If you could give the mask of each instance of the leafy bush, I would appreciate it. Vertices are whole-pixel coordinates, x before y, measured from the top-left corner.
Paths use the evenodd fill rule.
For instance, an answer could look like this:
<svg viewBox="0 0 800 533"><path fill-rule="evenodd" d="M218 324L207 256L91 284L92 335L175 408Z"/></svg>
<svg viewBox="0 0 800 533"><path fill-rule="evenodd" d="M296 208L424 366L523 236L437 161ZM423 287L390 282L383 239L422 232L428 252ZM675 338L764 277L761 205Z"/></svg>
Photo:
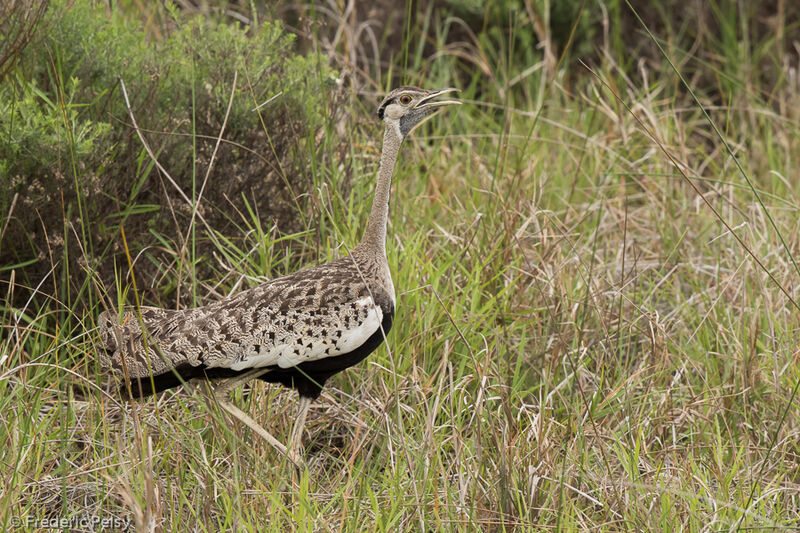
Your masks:
<svg viewBox="0 0 800 533"><path fill-rule="evenodd" d="M232 228L235 210L246 211L242 197L255 204L262 220L274 220L282 230L299 229L298 201L290 191L307 190L311 154L306 153L306 140L322 123L332 74L322 58L294 54L292 37L276 22L249 29L204 18L183 19L181 14L171 9L173 26L162 40L148 39L142 26L116 11L84 2L53 2L41 22L42 38L25 47L14 70L0 82L0 181L0 213L6 227L0 243L2 277L17 269L16 279L34 286L45 278L45 285L57 286L58 275L47 275L57 260L62 259L60 297L83 289L88 272L113 286L115 254L122 254L119 227L123 225L132 256L145 249L148 255L173 254L192 219L193 206L185 201L198 195L220 131L225 123L224 140L220 145L198 209L208 225L197 229L196 256L211 255L202 245L210 237L209 228L222 235ZM125 80L134 116L161 164L170 172L181 191L158 175L131 125L117 78ZM155 279L162 260L140 261L136 270L146 279ZM225 118L235 74L238 79L226 123ZM278 94L274 101L254 112L255 107ZM97 257L91 266L80 257Z"/></svg>

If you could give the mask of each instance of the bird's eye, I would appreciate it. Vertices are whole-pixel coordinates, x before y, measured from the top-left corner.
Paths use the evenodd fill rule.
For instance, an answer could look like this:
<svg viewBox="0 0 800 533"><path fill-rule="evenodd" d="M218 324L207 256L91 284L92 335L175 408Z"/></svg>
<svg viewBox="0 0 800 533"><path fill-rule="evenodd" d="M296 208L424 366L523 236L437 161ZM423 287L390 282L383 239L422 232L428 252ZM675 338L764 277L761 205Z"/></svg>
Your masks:
<svg viewBox="0 0 800 533"><path fill-rule="evenodd" d="M404 105L407 105L411 103L412 99L409 95L403 95L399 97L399 102Z"/></svg>

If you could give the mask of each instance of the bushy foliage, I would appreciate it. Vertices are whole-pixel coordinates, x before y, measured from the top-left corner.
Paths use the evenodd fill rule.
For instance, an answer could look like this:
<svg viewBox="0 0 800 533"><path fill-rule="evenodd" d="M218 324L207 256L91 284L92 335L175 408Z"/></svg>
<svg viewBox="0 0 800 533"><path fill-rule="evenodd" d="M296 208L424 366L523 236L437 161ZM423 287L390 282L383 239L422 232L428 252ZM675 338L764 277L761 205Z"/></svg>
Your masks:
<svg viewBox="0 0 800 533"><path fill-rule="evenodd" d="M0 122L3 134L0 140L0 157L5 164L0 179L12 178L7 173L13 171L20 176L35 173L38 168L54 165L71 157L77 160L83 160L94 155L95 143L112 129L107 122L97 122L79 115L80 104L73 103L81 82L76 78L71 78L65 82L63 104L38 88L35 80L27 81L19 78L17 87L4 86L0 95Z"/></svg>
<svg viewBox="0 0 800 533"><path fill-rule="evenodd" d="M62 292L75 291L81 284L74 276L87 264L75 260L93 251L101 278L112 280L114 264L112 253L121 253L119 226L123 224L132 255L158 242L166 252L188 228L194 207L185 201L199 191L219 133L225 123L224 135L198 211L215 231L224 234L244 195L258 208L261 216L285 229L297 229L297 202L289 189L305 190L310 162L302 141L321 125L332 74L324 58L294 54L293 37L272 21L252 29L207 18L188 18L171 8L173 25L162 39L149 39L141 25L113 10L86 2L54 2L39 25L40 36L21 53L17 67L0 84L0 179L5 185L0 193L0 212L8 227L0 242L0 264L34 286L46 275L55 256L72 264L69 282ZM131 125L118 79L125 80L134 116L162 165L169 171L183 194L155 171ZM199 230L197 256L203 256L203 232ZM258 105L277 95L275 101L254 111ZM141 262L143 276L155 275ZM237 88L230 99L235 75Z"/></svg>

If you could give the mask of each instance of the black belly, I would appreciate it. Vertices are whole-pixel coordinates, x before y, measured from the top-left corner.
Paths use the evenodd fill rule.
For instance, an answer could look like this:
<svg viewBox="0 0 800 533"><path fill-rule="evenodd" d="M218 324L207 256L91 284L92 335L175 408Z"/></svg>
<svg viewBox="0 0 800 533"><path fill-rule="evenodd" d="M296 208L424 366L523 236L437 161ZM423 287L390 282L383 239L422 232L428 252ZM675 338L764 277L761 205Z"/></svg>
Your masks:
<svg viewBox="0 0 800 533"><path fill-rule="evenodd" d="M393 307L390 312L385 312L379 329L374 333L360 346L351 352L314 361L308 361L296 366L284 369L276 366L258 379L271 383L277 383L296 389L301 396L313 399L318 398L327 380L333 375L362 361L381 344L391 328L394 315ZM225 368L214 368L208 369L201 366L181 365L170 371L156 376L130 380L130 394L128 390L128 384L121 386L121 395L126 398L148 396L179 385L193 378L205 378L211 380L230 378L254 370L250 368L237 371Z"/></svg>

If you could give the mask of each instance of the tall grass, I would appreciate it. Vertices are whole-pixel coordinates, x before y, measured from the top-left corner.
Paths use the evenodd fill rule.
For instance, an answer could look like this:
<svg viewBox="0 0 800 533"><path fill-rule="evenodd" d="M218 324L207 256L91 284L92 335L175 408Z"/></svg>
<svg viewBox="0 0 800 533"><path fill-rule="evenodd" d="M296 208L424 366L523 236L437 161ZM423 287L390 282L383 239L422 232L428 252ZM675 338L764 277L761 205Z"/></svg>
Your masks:
<svg viewBox="0 0 800 533"><path fill-rule="evenodd" d="M386 344L362 364L336 376L310 412L304 443L308 466L300 473L241 425L226 418L198 384L128 405L101 391L107 381L96 363L94 319L106 297L93 286L42 294L11 276L3 305L0 355L1 523L49 518L94 516L130 519L138 530L353 531L733 530L799 528L797 383L800 379L797 271L800 149L798 60L769 38L754 43L741 37L756 14L724 3L711 10L721 31L693 48L676 34L641 34L660 53L625 69L623 15L631 8L612 2L606 40L587 69L572 59L574 40L561 39L555 66L528 47L534 11L512 12L496 29L457 41L464 23L430 8L405 27L404 48L388 68L394 77L429 87L461 85L466 105L431 120L406 143L395 175L388 253L398 294L396 322ZM117 286L107 288L114 306L159 291L195 291L200 304L292 270L341 256L359 240L369 208L381 142L372 98L353 98L331 106L347 112L307 125L311 186L294 194L305 198L302 231L283 234L250 198L225 213L239 237L202 228L213 249L208 258L185 252L202 232L154 231L155 246L163 247L157 278L137 279L137 257L117 266ZM288 439L296 401L292 392L257 383L235 395L235 401L280 439ZM317 7L315 22L337 24L343 35L357 36L359 22L327 5ZM754 66L772 58L786 62L786 76L761 76ZM327 51L339 67L350 63L352 39ZM51 273L68 286L70 257L53 257ZM204 167L196 168L192 209L201 214ZM779 34L789 36L796 27L784 19ZM82 383L91 393L76 397L73 384ZM370 79L363 86L388 86L386 79ZM87 245L84 268L95 268ZM546 20L550 5L533 8ZM142 153L139 165L152 166L152 158ZM204 275L190 274L202 258ZM88 301L91 313L75 315ZM214 161L212 175L226 170Z"/></svg>

